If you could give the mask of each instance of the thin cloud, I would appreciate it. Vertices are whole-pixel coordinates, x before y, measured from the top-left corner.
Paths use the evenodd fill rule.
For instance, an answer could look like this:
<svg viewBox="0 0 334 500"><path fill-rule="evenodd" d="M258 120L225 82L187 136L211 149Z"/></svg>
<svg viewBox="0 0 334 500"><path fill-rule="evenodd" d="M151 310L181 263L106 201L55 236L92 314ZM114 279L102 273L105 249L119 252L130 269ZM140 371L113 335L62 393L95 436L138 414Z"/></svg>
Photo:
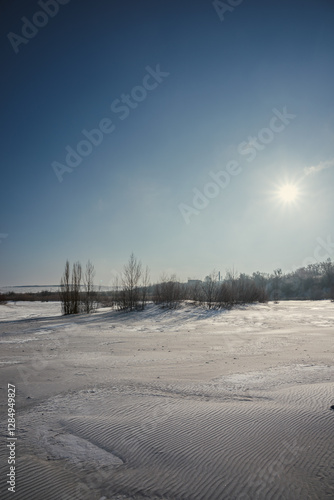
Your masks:
<svg viewBox="0 0 334 500"><path fill-rule="evenodd" d="M304 169L304 173L307 175L311 175L316 174L322 171L323 170L334 167L334 158L331 160L323 161L314 166L306 167Z"/></svg>

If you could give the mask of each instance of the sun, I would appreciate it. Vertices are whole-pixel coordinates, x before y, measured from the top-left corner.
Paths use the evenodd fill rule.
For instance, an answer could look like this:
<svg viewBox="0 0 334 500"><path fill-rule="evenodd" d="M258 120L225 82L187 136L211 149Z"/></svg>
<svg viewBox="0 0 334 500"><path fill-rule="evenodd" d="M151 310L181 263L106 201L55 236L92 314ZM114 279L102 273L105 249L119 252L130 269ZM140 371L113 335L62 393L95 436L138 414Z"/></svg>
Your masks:
<svg viewBox="0 0 334 500"><path fill-rule="evenodd" d="M295 185L291 184L284 184L279 188L278 193L277 193L280 200L284 203L293 203L297 200L299 193L298 189Z"/></svg>
<svg viewBox="0 0 334 500"><path fill-rule="evenodd" d="M298 210L302 209L304 202L306 193L304 185L301 178L292 178L286 175L279 180L277 179L271 182L271 188L268 192L268 201L274 202L275 206L283 211Z"/></svg>

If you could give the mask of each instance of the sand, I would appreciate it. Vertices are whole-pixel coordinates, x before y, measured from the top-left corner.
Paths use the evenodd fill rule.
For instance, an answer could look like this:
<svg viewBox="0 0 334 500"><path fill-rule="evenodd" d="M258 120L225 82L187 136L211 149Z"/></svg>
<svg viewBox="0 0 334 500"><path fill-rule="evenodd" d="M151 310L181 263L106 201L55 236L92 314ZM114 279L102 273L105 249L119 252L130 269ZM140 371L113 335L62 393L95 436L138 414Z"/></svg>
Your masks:
<svg viewBox="0 0 334 500"><path fill-rule="evenodd" d="M1 397L0 498L61 500L74 499L92 500L167 499L197 500L202 499L334 499L334 421L333 360L334 304L328 301L292 301L239 307L230 311L211 311L186 305L175 311L164 311L151 304L146 311L127 314L103 309L92 315L61 317L58 303L19 303L0 306L0 391ZM6 438L7 383L16 384L17 398L16 494L7 491L6 476L8 472Z"/></svg>

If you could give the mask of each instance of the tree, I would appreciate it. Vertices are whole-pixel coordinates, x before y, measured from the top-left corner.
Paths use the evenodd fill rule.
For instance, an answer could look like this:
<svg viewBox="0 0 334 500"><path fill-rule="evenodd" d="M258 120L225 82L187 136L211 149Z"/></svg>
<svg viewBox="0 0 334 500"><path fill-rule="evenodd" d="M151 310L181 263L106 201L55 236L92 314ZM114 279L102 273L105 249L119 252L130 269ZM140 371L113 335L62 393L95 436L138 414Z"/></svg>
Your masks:
<svg viewBox="0 0 334 500"><path fill-rule="evenodd" d="M142 274L142 266L140 261L138 261L133 252L129 257L128 263L124 266L123 271L121 278L122 285L123 291L123 304L124 308L129 310L133 310L138 308L139 297L139 293L138 286L140 278Z"/></svg>
<svg viewBox="0 0 334 500"><path fill-rule="evenodd" d="M80 295L82 275L82 267L79 261L73 264L72 273L72 278L71 301L71 310L72 314L76 314L80 313L82 308L81 305Z"/></svg>
<svg viewBox="0 0 334 500"><path fill-rule="evenodd" d="M257 272L253 272L252 278L259 292L259 302L266 302L268 298L267 296L266 285L266 278L264 273Z"/></svg>
<svg viewBox="0 0 334 500"><path fill-rule="evenodd" d="M60 283L60 296L62 307L62 312L64 315L71 314L71 294L70 271L70 265L68 260L67 260L65 265L65 269Z"/></svg>
<svg viewBox="0 0 334 500"><path fill-rule="evenodd" d="M117 273L113 278L112 284L111 299L111 307L118 309L122 309L122 293L120 283L120 277Z"/></svg>
<svg viewBox="0 0 334 500"><path fill-rule="evenodd" d="M70 265L67 259L65 266L64 272L60 282L60 290L59 292L62 305L62 311L64 315L80 313L84 311L89 312L92 310L93 298L93 287L94 267L89 261L86 267L85 279L84 283L86 294L83 296L81 289L82 275L82 267L80 262L75 262L72 267L72 275L70 272Z"/></svg>
<svg viewBox="0 0 334 500"><path fill-rule="evenodd" d="M148 267L147 265L142 276L141 285L141 295L142 309L144 309L147 303L148 288L150 284L150 271Z"/></svg>
<svg viewBox="0 0 334 500"><path fill-rule="evenodd" d="M176 309L183 297L183 292L182 287L177 279L175 274L170 276L163 274L160 279L160 283L156 284L154 290L154 301L156 304L160 304L163 308Z"/></svg>
<svg viewBox="0 0 334 500"><path fill-rule="evenodd" d="M3 293L0 292L0 304L5 305L3 304L7 304L6 297Z"/></svg>
<svg viewBox="0 0 334 500"><path fill-rule="evenodd" d="M84 280L84 290L85 288L84 304L85 312L88 313L92 312L95 308L95 299L94 301L95 295L94 284L95 270L93 264L88 260L85 271Z"/></svg>
<svg viewBox="0 0 334 500"><path fill-rule="evenodd" d="M206 277L203 284L202 283L202 288L205 301L208 308L211 309L216 301L217 299L217 274L215 270L213 270L210 275L206 276Z"/></svg>
<svg viewBox="0 0 334 500"><path fill-rule="evenodd" d="M186 298L194 302L195 304L203 302L203 293L200 280L198 280L193 283L189 284L189 281L186 287Z"/></svg>
<svg viewBox="0 0 334 500"><path fill-rule="evenodd" d="M279 294L280 282L282 278L282 271L279 267L279 269L274 270L274 285L273 290L274 300L276 304L278 302Z"/></svg>
<svg viewBox="0 0 334 500"><path fill-rule="evenodd" d="M227 283L229 288L230 300L230 305L237 304L239 301L239 294L238 277L238 273L234 268L227 270L225 280Z"/></svg>
<svg viewBox="0 0 334 500"><path fill-rule="evenodd" d="M231 284L226 281L224 281L218 284L217 299L218 307L221 308L229 308L231 307L233 303L233 299L232 288Z"/></svg>
<svg viewBox="0 0 334 500"><path fill-rule="evenodd" d="M332 301L334 301L334 264L329 257L326 261L321 263L321 268L324 274L326 288L328 288L329 292L329 296Z"/></svg>

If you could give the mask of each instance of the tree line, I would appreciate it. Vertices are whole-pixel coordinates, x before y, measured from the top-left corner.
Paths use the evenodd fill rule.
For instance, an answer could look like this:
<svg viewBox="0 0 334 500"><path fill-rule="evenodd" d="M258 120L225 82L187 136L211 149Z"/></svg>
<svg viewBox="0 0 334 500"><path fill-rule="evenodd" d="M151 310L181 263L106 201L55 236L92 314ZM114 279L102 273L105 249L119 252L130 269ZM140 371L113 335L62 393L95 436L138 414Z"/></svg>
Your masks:
<svg viewBox="0 0 334 500"><path fill-rule="evenodd" d="M143 310L149 301L162 307L171 309L177 308L182 301L189 301L195 304L202 305L210 309L229 308L239 304L295 299L309 299L313 300L328 299L334 300L334 263L329 259L324 262L310 265L284 275L281 269L276 269L272 274L256 272L250 275L227 270L225 277L221 281L219 272L213 271L203 280L190 280L186 283L181 283L175 275L162 275L158 283L151 285L149 267L143 268L142 264L132 252L128 261L124 266L122 272L115 278L113 287L110 291L102 292L95 289L93 281L95 274L94 266L88 261L84 274L79 262L74 263L71 272L69 261L65 265L65 269L60 284L60 296L63 314L90 313L99 305L112 307L118 310Z"/></svg>
<svg viewBox="0 0 334 500"><path fill-rule="evenodd" d="M119 310L137 310L144 309L149 301L165 308L176 308L184 300L210 308L228 308L234 305L247 303L286 300L315 300L330 299L334 301L334 262L330 259L303 267L284 274L281 269L275 269L272 274L255 272L251 275L229 271L221 281L219 273L213 271L203 280L190 280L186 283L181 283L176 276L163 274L155 285L151 283L149 267L142 267L142 263L132 254L120 274L115 278L111 291L100 291L94 284L95 271L93 265L89 260L84 271L79 261L71 266L67 260L58 293L45 290L35 293L31 292L27 293L14 292L0 293L0 305L10 301L61 301L63 314L91 313L98 306L109 306Z"/></svg>

